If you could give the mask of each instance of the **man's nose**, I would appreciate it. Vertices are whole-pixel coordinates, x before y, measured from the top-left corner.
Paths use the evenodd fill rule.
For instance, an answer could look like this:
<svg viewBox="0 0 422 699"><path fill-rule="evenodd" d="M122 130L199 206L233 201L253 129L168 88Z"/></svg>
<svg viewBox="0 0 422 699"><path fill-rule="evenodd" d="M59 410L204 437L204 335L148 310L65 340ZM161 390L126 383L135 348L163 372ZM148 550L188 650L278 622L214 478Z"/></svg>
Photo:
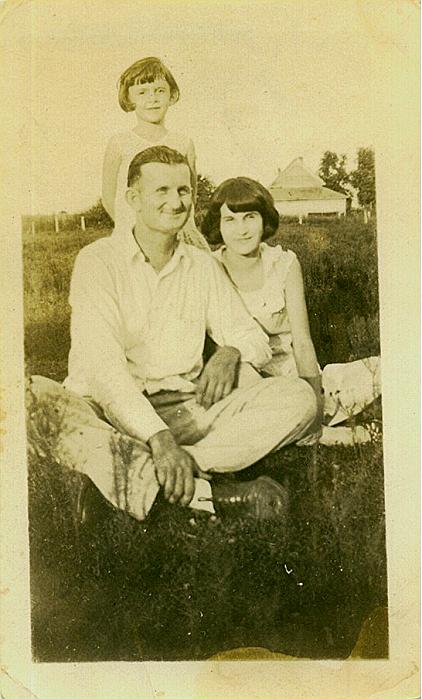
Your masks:
<svg viewBox="0 0 422 699"><path fill-rule="evenodd" d="M170 206L175 210L179 209L180 207L184 205L181 197L178 191L174 190L169 192L168 199Z"/></svg>

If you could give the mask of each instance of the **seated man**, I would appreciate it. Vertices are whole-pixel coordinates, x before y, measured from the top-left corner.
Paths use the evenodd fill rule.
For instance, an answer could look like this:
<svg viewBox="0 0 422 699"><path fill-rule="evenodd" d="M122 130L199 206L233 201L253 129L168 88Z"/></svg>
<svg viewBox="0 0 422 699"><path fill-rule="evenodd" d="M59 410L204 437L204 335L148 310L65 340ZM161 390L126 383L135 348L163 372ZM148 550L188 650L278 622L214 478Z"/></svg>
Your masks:
<svg viewBox="0 0 422 699"><path fill-rule="evenodd" d="M67 404L65 426L58 443L61 460L89 476L108 500L141 520L147 515L161 487L167 501L188 506L199 486L211 479L213 502L240 503L247 512L266 517L277 511L283 500L284 490L268 477L245 483L230 481L213 487L212 474L233 472L246 468L271 451L300 439L314 420L317 408L313 390L306 381L296 378L262 378L251 368L263 366L271 356L266 335L249 315L216 262L208 253L178 241L178 233L187 221L192 205L191 172L184 156L162 145L144 150L133 159L129 167L127 199L137 215L134 231L116 232L83 248L77 257L71 283L71 348L65 389L51 381L36 376L31 389L36 396L55 396ZM202 355L207 331L218 347L204 368Z"/></svg>

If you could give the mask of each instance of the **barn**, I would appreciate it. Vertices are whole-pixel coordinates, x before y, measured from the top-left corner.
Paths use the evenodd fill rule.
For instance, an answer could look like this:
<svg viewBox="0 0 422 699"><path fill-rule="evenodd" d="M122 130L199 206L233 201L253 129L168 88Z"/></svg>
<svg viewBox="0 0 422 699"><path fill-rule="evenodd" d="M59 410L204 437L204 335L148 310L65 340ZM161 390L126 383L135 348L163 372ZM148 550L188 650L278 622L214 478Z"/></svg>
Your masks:
<svg viewBox="0 0 422 699"><path fill-rule="evenodd" d="M304 165L302 157L297 157L282 172L279 168L277 177L269 188L274 199L276 208L281 216L296 216L300 218L312 215L346 215L347 195L331 190L324 186L324 182L315 174Z"/></svg>

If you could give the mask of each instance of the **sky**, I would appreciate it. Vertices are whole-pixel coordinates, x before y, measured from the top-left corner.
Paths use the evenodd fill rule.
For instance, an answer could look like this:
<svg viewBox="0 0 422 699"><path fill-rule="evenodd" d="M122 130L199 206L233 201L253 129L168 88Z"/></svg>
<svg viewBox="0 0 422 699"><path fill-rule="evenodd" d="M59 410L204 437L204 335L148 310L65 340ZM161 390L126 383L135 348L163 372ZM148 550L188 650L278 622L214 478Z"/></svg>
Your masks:
<svg viewBox="0 0 422 699"><path fill-rule="evenodd" d="M276 0L224 0L166 0L89 0L38 0L15 3L25 20L15 26L10 38L11 47L27 46L21 57L26 74L20 97L23 107L19 132L20 146L30 153L30 193L23 201L23 213L50 213L56 211L81 211L95 202L101 194L101 163L108 139L114 132L135 126L135 115L124 113L118 105L116 83L122 71L135 60L152 54L166 62L180 86L181 100L168 111L166 127L190 135L196 147L198 171L218 183L228 177L239 175L254 177L268 186L292 159L302 155L306 165L316 172L325 149L347 154L352 169L359 146L373 146L382 120L384 94L382 90L383 73L382 46L395 41L394 27L406 19L406 3L394 6L393 16L383 21L373 0Z"/></svg>

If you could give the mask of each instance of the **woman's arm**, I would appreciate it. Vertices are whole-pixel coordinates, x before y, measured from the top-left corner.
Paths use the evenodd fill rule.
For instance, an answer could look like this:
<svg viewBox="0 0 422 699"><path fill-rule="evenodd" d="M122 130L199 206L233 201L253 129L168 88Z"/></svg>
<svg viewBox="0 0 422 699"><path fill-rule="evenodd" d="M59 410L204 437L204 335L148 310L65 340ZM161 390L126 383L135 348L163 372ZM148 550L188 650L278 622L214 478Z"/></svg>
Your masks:
<svg viewBox="0 0 422 699"><path fill-rule="evenodd" d="M196 160L196 155L194 145L192 141L193 140L189 140L187 149L186 154L187 159L192 172L193 188L192 199L194 206L196 202L197 188L197 183Z"/></svg>
<svg viewBox="0 0 422 699"><path fill-rule="evenodd" d="M310 432L315 433L320 431L323 415L323 401L321 375L310 331L304 289L303 278L300 264L296 257L294 257L287 276L285 288L287 310L291 329L293 349L299 376L304 379L313 387L317 400L317 415L314 423L311 427Z"/></svg>
<svg viewBox="0 0 422 699"><path fill-rule="evenodd" d="M115 137L112 137L109 142L106 149L103 162L102 177L102 204L110 216L114 221L115 196L116 198L118 172L121 164L121 152L117 145Z"/></svg>

